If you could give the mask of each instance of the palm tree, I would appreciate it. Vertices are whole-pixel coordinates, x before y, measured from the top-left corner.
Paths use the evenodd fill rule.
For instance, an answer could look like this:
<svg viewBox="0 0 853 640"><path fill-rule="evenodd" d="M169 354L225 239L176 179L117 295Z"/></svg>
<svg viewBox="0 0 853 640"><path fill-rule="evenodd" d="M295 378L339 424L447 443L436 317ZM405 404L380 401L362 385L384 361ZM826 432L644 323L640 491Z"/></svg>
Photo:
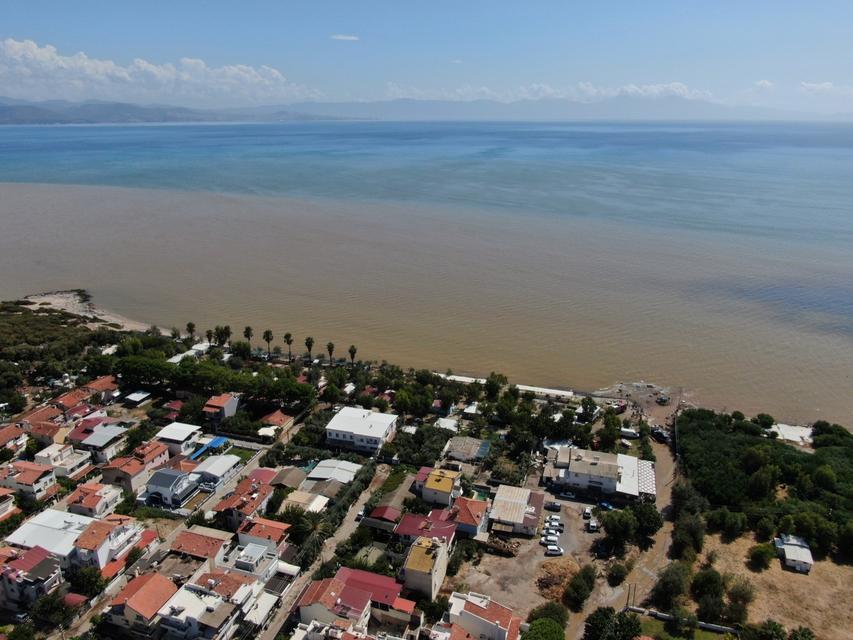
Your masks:
<svg viewBox="0 0 853 640"><path fill-rule="evenodd" d="M314 345L314 341L313 337L310 336L305 339L305 345L307 349L309 358L310 361L312 358L312 350Z"/></svg>
<svg viewBox="0 0 853 640"><path fill-rule="evenodd" d="M207 329L205 333L207 339L208 345L212 344L214 336L214 331L210 329Z"/></svg>
<svg viewBox="0 0 853 640"><path fill-rule="evenodd" d="M294 340L292 335L289 331L284 334L283 340L288 347L288 362L292 361L291 346Z"/></svg>
<svg viewBox="0 0 853 640"><path fill-rule="evenodd" d="M243 335L244 337L249 344L251 349L251 341L254 334L251 326L247 326L244 328Z"/></svg>
<svg viewBox="0 0 853 640"><path fill-rule="evenodd" d="M357 352L357 347L354 345L350 345L349 350L348 348L349 357L350 355L352 365L354 366L354 362Z"/></svg>
<svg viewBox="0 0 853 640"><path fill-rule="evenodd" d="M313 535L317 535L322 538L326 538L333 533L333 529L323 513L315 512L304 512L294 526L294 533L297 538L305 539Z"/></svg>
<svg viewBox="0 0 853 640"><path fill-rule="evenodd" d="M326 348L329 355L329 365L331 366L333 363L333 355L335 348L335 344L331 341L327 343Z"/></svg>
<svg viewBox="0 0 853 640"><path fill-rule="evenodd" d="M222 329L223 336L224 340L223 341L223 345L230 342L232 331L229 325L225 325Z"/></svg>
<svg viewBox="0 0 853 640"><path fill-rule="evenodd" d="M270 345L273 340L273 333L269 328L263 332L262 339L267 343L268 349L268 359L271 354L271 349Z"/></svg>
<svg viewBox="0 0 853 640"><path fill-rule="evenodd" d="M193 341L195 336L196 329L196 325L192 322L188 322L186 325L186 332L188 335L191 341Z"/></svg>

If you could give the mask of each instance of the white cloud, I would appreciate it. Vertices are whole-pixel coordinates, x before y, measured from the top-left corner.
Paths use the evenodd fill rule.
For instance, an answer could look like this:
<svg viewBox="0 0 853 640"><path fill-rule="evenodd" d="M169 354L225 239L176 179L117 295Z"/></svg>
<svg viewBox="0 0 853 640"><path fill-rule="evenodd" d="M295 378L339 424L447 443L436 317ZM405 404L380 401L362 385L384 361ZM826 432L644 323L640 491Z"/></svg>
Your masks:
<svg viewBox="0 0 853 640"><path fill-rule="evenodd" d="M278 69L266 65L254 66L239 64L211 67L202 59L186 57L172 63L157 64L138 58L124 66L112 60L92 58L82 52L66 56L50 45L41 46L32 40L19 41L10 38L0 41L0 83L6 96L24 99L67 99L71 100L94 99L146 102L164 102L189 105L248 104L320 97L319 93L307 87L288 81Z"/></svg>
<svg viewBox="0 0 853 640"><path fill-rule="evenodd" d="M356 35L346 34L334 34L329 37L333 40L342 41L359 41L360 37Z"/></svg>
<svg viewBox="0 0 853 640"><path fill-rule="evenodd" d="M764 79L755 82L753 86L754 90L764 91L773 89L776 85L772 81Z"/></svg>
<svg viewBox="0 0 853 640"><path fill-rule="evenodd" d="M838 96L853 96L853 86L843 85L839 85L832 82L800 82L800 90L805 93L810 94L835 95Z"/></svg>
<svg viewBox="0 0 853 640"><path fill-rule="evenodd" d="M402 98L465 101L480 99L489 99L504 102L511 102L520 100L565 99L588 102L619 96L632 96L652 99L673 96L689 99L710 99L714 96L708 91L693 89L680 82L661 84L630 84L619 86L603 86L585 82L563 88L556 87L545 83L535 83L508 90L496 90L486 86L464 85L455 88L421 89L390 82L386 86L386 97L393 99Z"/></svg>
<svg viewBox="0 0 853 640"><path fill-rule="evenodd" d="M461 64L464 62L460 59L452 59L451 58L450 63L456 65Z"/></svg>

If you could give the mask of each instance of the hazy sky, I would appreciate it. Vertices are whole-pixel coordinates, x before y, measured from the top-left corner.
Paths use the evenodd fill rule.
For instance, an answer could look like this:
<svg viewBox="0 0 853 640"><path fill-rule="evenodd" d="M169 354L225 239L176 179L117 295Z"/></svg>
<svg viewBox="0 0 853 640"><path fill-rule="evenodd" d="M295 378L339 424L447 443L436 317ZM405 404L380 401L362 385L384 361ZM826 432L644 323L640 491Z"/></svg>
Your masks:
<svg viewBox="0 0 853 640"><path fill-rule="evenodd" d="M420 2L359 0L296 2L156 0L133 2L82 0L8 0L0 4L0 95L22 98L111 99L207 106L283 103L305 100L371 100L404 97L455 99L492 98L500 100L562 96L584 100L619 94L656 96L673 94L733 104L750 104L817 112L853 111L853 1L719 0L649 0L497 2L456 0Z"/></svg>

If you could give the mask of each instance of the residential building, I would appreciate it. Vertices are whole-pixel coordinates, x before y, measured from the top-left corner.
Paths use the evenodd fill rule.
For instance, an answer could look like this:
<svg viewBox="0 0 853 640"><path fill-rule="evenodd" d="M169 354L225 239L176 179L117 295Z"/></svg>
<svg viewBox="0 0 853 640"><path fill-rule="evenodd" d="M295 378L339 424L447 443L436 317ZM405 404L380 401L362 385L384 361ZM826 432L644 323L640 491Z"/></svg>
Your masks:
<svg viewBox="0 0 853 640"><path fill-rule="evenodd" d="M416 475L414 481L412 488L417 495L421 495L421 493L430 473L433 471L433 467L426 466L422 466Z"/></svg>
<svg viewBox="0 0 853 640"><path fill-rule="evenodd" d="M38 546L43 548L59 559L63 569L70 567L75 553L75 543L79 537L95 519L89 517L53 509L46 509L29 518L5 538L7 544L24 549L31 549Z"/></svg>
<svg viewBox="0 0 853 640"><path fill-rule="evenodd" d="M457 497L449 511L449 520L456 524L458 534L465 537L474 538L485 536L488 528L489 503L487 501L463 497Z"/></svg>
<svg viewBox="0 0 853 640"><path fill-rule="evenodd" d="M6 449L12 452L13 456L24 450L27 444L28 436L23 427L16 425L11 424L0 427L0 449Z"/></svg>
<svg viewBox="0 0 853 640"><path fill-rule="evenodd" d="M102 478L103 482L119 486L124 492L136 494L144 487L150 475L150 471L146 469L145 464L134 457L121 457L113 459L108 465L102 467Z"/></svg>
<svg viewBox="0 0 853 640"><path fill-rule="evenodd" d="M339 459L327 459L321 461L312 469L307 473L307 480L314 481L335 480L344 484L348 484L352 482L362 465Z"/></svg>
<svg viewBox="0 0 853 640"><path fill-rule="evenodd" d="M254 544L265 546L268 551L280 556L284 553L287 548L288 531L292 525L261 517L252 517L244 520L237 530L239 544L244 545Z"/></svg>
<svg viewBox="0 0 853 640"><path fill-rule="evenodd" d="M149 573L135 577L113 598L104 614L104 620L134 637L146 638L154 635L159 621L158 612L175 593L179 590L169 578L158 573Z"/></svg>
<svg viewBox="0 0 853 640"><path fill-rule="evenodd" d="M78 450L69 445L53 443L35 454L34 461L39 464L53 467L56 477L66 477L74 480L78 479L90 471L95 470L91 462L91 455L89 451Z"/></svg>
<svg viewBox="0 0 853 640"><path fill-rule="evenodd" d="M314 621L346 628L350 625L366 628L370 618L371 606L370 593L352 586L348 586L342 581L336 578L329 578L322 580L316 580L309 584L297 603L300 622L307 624Z"/></svg>
<svg viewBox="0 0 853 640"><path fill-rule="evenodd" d="M404 563L402 572L405 588L423 594L431 600L436 598L441 588L446 575L449 556L449 547L446 541L436 538L418 537L410 547Z"/></svg>
<svg viewBox="0 0 853 640"><path fill-rule="evenodd" d="M202 489L211 492L236 475L242 465L241 457L231 454L223 455L211 455L206 458L197 465L193 472L199 476L199 481Z"/></svg>
<svg viewBox="0 0 853 640"><path fill-rule="evenodd" d="M98 463L108 463L118 455L125 445L127 429L116 425L105 425L96 427L91 435L81 442L79 446L83 450L88 450L91 454L93 460Z"/></svg>
<svg viewBox="0 0 853 640"><path fill-rule="evenodd" d="M778 554L786 567L801 573L809 573L814 563L814 561L808 544L802 537L784 534L773 540Z"/></svg>
<svg viewBox="0 0 853 640"><path fill-rule="evenodd" d="M295 421L294 417L289 415L278 409L261 418L260 421L264 426L273 428L278 431L279 440L286 443L292 438Z"/></svg>
<svg viewBox="0 0 853 640"><path fill-rule="evenodd" d="M13 516L22 512L16 505L15 498L16 492L12 489L5 487L0 487L0 522L4 521Z"/></svg>
<svg viewBox="0 0 853 640"><path fill-rule="evenodd" d="M220 395L214 396L208 399L202 410L206 419L210 422L217 424L226 418L231 417L235 415L239 404L239 397L230 393L225 393Z"/></svg>
<svg viewBox="0 0 853 640"><path fill-rule="evenodd" d="M151 476L146 484L145 490L138 497L138 501L147 505L162 507L168 509L179 509L200 490L197 480L192 474L168 468L155 471Z"/></svg>
<svg viewBox="0 0 853 640"><path fill-rule="evenodd" d="M15 550L0 568L0 583L3 608L19 612L28 610L36 600L56 590L62 582L62 574L59 559L44 548L37 546L22 552Z"/></svg>
<svg viewBox="0 0 853 640"><path fill-rule="evenodd" d="M97 378L82 386L93 394L91 398L102 405L110 404L120 396L119 387L115 376L111 375L105 375Z"/></svg>
<svg viewBox="0 0 853 640"><path fill-rule="evenodd" d="M321 512L325 509L329 502L329 498L304 491L296 490L287 495L287 496L282 504L282 508L295 507L307 512Z"/></svg>
<svg viewBox="0 0 853 640"><path fill-rule="evenodd" d="M445 622L446 626L457 625L474 638L482 640L517 640L520 634L521 618L514 615L513 610L506 606L495 602L488 596L471 592L467 593L453 592L450 597L448 610Z"/></svg>
<svg viewBox="0 0 853 640"><path fill-rule="evenodd" d="M436 538L445 541L452 549L456 534L456 524L448 520L440 510L434 510L427 515L407 513L402 516L394 529L395 535L406 545L412 544L417 538L422 537Z"/></svg>
<svg viewBox="0 0 853 640"><path fill-rule="evenodd" d="M167 446L161 442L153 440L139 446L133 450L131 456L142 462L147 470L158 468L167 462L169 458L169 450Z"/></svg>
<svg viewBox="0 0 853 640"><path fill-rule="evenodd" d="M66 504L69 512L96 518L100 518L112 512L121 500L122 494L121 490L113 485L93 482L79 484L68 498Z"/></svg>
<svg viewBox="0 0 853 640"><path fill-rule="evenodd" d="M354 588L369 594L371 623L384 629L391 628L395 635L404 635L413 626L421 626L414 619L418 617L415 611L415 603L410 600L400 597L402 586L392 578L367 571L345 567L341 567L334 577L344 583L347 588Z"/></svg>
<svg viewBox="0 0 853 640"><path fill-rule="evenodd" d="M162 443L168 447L170 456L185 455L192 453L196 446L196 442L202 433L201 427L184 423L176 422L172 422L159 431L155 437L157 441Z"/></svg>
<svg viewBox="0 0 853 640"><path fill-rule="evenodd" d="M51 401L53 405L62 411L65 412L79 405L88 401L95 393L85 388L76 388L62 394Z"/></svg>
<svg viewBox="0 0 853 640"><path fill-rule="evenodd" d="M277 554L262 544L251 543L247 545L238 545L228 550L222 561L218 566L223 569L227 569L233 573L245 575L257 580L262 584L269 582L277 573L280 561Z"/></svg>
<svg viewBox="0 0 853 640"><path fill-rule="evenodd" d="M448 440L443 451L442 456L447 459L463 462L481 462L488 454L491 446L489 441L466 436L454 436Z"/></svg>
<svg viewBox="0 0 853 640"><path fill-rule="evenodd" d="M73 563L82 567L91 566L103 569L111 562L127 555L133 547L140 541L143 527L134 519L129 516L110 515L102 520L93 520L74 542L75 552Z"/></svg>
<svg viewBox="0 0 853 640"><path fill-rule="evenodd" d="M245 519L264 512L269 499L273 492L273 488L268 485L264 485L254 482L249 478L244 478L237 486L231 495L223 499L213 508L214 512L223 514L226 523L231 530L236 531Z"/></svg>
<svg viewBox="0 0 853 640"><path fill-rule="evenodd" d="M0 466L0 487L5 487L24 494L36 500L45 500L54 496L58 490L53 467L25 461L15 461Z"/></svg>
<svg viewBox="0 0 853 640"><path fill-rule="evenodd" d="M211 567L221 564L231 541L232 536L224 532L194 525L189 529L180 532L173 541L170 547L172 553L194 557L209 562Z"/></svg>
<svg viewBox="0 0 853 640"><path fill-rule="evenodd" d="M240 608L221 595L195 584L189 583L183 585L158 611L160 631L169 639L189 640L196 638L227 640L236 632Z"/></svg>
<svg viewBox="0 0 853 640"><path fill-rule="evenodd" d="M429 473L421 491L421 496L423 500L429 503L445 506L450 506L454 500L462 495L462 489L461 485L462 473L458 471L454 471L446 469L433 469Z"/></svg>
<svg viewBox="0 0 853 640"><path fill-rule="evenodd" d="M506 485L502 485L498 488L492 503L490 518L492 530L496 532L532 536L537 533L544 504L544 494L540 492L534 492L528 489Z"/></svg>
<svg viewBox="0 0 853 640"><path fill-rule="evenodd" d="M27 433L31 433L35 427L40 425L51 426L57 426L63 422L63 412L59 409L51 405L46 405L32 410L17 419L17 424L23 428Z"/></svg>
<svg viewBox="0 0 853 640"><path fill-rule="evenodd" d="M355 407L345 407L335 414L326 427L326 440L329 445L358 451L371 455L376 454L386 442L394 438L398 417L393 414L385 414Z"/></svg>
<svg viewBox="0 0 853 640"><path fill-rule="evenodd" d="M566 488L595 495L603 494L616 496L626 499L654 499L656 492L655 472L653 462L622 454L614 454L577 448L560 447L550 449L547 456L547 463L543 473L546 484L560 488Z"/></svg>

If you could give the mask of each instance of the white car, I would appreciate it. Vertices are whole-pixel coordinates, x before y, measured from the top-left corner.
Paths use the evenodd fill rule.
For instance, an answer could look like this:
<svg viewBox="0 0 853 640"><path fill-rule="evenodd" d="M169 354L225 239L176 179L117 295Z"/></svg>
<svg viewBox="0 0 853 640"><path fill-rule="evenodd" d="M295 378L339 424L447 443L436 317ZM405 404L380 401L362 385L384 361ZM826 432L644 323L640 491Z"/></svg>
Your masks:
<svg viewBox="0 0 853 640"><path fill-rule="evenodd" d="M595 518L591 518L587 523L587 530L590 532L594 532L598 531L599 527L599 523L598 522Z"/></svg>
<svg viewBox="0 0 853 640"><path fill-rule="evenodd" d="M547 516L546 521L560 521L561 517L559 515L555 514L550 514L552 515Z"/></svg>
<svg viewBox="0 0 853 640"><path fill-rule="evenodd" d="M551 519L547 519L544 524L544 526L548 527L557 526L561 526L563 525L562 521L558 518L555 518Z"/></svg>
<svg viewBox="0 0 853 640"><path fill-rule="evenodd" d="M583 514L582 514L584 519L590 519L592 516L592 511L591 507L587 507L583 509Z"/></svg>
<svg viewBox="0 0 853 640"><path fill-rule="evenodd" d="M555 545L549 545L546 547L545 554L547 556L561 556L564 554L564 550L562 547Z"/></svg>
<svg viewBox="0 0 853 640"><path fill-rule="evenodd" d="M552 535L546 535L541 537L540 544L544 546L554 545L559 542L558 536Z"/></svg>
<svg viewBox="0 0 853 640"><path fill-rule="evenodd" d="M542 531L543 535L548 536L558 536L560 533L557 529L547 528Z"/></svg>

